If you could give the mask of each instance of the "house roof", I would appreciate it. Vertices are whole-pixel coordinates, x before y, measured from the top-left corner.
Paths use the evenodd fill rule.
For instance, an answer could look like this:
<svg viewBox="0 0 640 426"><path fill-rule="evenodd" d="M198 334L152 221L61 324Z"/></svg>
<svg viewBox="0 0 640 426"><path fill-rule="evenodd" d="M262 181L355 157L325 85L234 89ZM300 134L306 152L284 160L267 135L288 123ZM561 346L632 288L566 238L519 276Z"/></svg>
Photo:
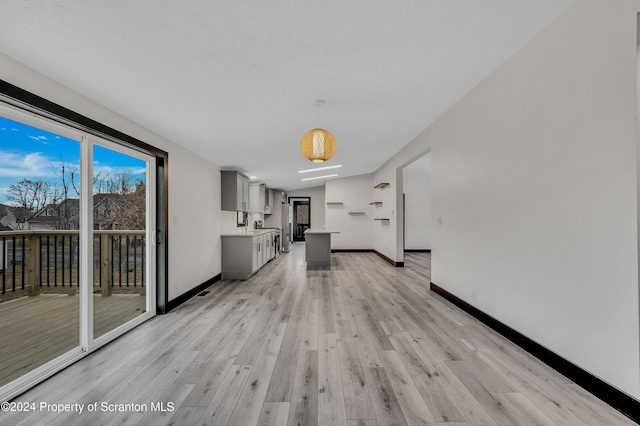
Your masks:
<svg viewBox="0 0 640 426"><path fill-rule="evenodd" d="M31 215L27 220L31 222L37 221L42 222L53 222L59 220L54 216L47 216L44 214L48 209L52 209L57 212L61 207L61 206L65 204L73 211L79 211L79 198L69 198L58 203L53 203L47 205L37 212ZM97 194L94 194L94 208L106 202L111 202L117 204L119 203L122 196L120 194L110 193L101 193Z"/></svg>

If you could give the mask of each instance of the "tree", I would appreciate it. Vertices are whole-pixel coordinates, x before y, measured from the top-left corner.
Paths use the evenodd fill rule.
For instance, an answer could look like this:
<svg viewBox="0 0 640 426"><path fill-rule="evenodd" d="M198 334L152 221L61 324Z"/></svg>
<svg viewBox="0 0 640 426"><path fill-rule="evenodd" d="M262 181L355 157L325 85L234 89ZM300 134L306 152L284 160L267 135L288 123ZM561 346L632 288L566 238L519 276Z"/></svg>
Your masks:
<svg viewBox="0 0 640 426"><path fill-rule="evenodd" d="M58 185L44 180L34 180L26 178L10 185L6 193L7 200L15 207L22 208L34 212L39 211L46 206L53 203L57 203L60 199L60 193Z"/></svg>
<svg viewBox="0 0 640 426"><path fill-rule="evenodd" d="M126 193L121 195L120 201L118 207L109 214L105 220L103 226L108 229L110 228L124 230L144 230L146 227L146 183L140 180L135 184L135 189Z"/></svg>
<svg viewBox="0 0 640 426"><path fill-rule="evenodd" d="M124 170L113 176L109 175L100 176L100 173L94 177L94 193L97 194L108 194L106 193L124 195L134 191L137 183L134 179L132 174L128 170Z"/></svg>
<svg viewBox="0 0 640 426"><path fill-rule="evenodd" d="M70 224L78 222L79 208L79 203L70 202L70 195L74 198L80 197L79 186L77 179L79 175L77 169L67 165L65 161L61 158L60 165L60 170L56 169L52 164L53 172L59 177L60 183L60 202L58 206L58 223L56 228L61 229L70 229Z"/></svg>

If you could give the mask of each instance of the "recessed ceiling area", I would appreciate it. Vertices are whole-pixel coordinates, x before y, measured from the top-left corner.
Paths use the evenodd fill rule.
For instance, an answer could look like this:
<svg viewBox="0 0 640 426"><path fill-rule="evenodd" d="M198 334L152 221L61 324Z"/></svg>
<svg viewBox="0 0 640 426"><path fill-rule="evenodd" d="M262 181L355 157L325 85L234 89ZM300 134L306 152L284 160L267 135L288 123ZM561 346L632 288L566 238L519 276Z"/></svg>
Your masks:
<svg viewBox="0 0 640 426"><path fill-rule="evenodd" d="M373 172L566 9L574 0L446 0L392 2L379 0L269 1L194 0L187 2L147 0L94 2L75 0L3 0L0 18L0 51L106 107L225 168L238 169L273 187L288 190L321 185L323 180L303 181L297 170L340 164L339 178ZM316 166L301 155L299 148L301 135L315 127L327 128L337 140L336 154L327 162ZM326 100L318 116L315 99Z"/></svg>

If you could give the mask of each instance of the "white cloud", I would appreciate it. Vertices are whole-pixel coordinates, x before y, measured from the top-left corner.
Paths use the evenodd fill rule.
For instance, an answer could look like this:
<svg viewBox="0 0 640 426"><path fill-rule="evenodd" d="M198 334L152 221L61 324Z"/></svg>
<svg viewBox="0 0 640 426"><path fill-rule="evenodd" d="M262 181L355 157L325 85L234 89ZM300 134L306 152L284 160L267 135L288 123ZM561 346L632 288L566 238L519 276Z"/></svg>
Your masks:
<svg viewBox="0 0 640 426"><path fill-rule="evenodd" d="M7 187L0 187L0 204L8 204L8 200L6 196L7 192L9 188Z"/></svg>
<svg viewBox="0 0 640 426"><path fill-rule="evenodd" d="M123 172L129 173L135 177L146 173L146 169L142 167L131 167L120 165L114 166L107 164L101 164L95 161L93 168L94 175L97 175L99 172L101 178L106 178L113 177Z"/></svg>
<svg viewBox="0 0 640 426"><path fill-rule="evenodd" d="M25 154L19 154L0 151L0 177L10 177L18 179L27 178L56 178L55 172L60 169L61 163L60 159L54 159L37 152ZM72 168L79 169L79 164L66 164Z"/></svg>

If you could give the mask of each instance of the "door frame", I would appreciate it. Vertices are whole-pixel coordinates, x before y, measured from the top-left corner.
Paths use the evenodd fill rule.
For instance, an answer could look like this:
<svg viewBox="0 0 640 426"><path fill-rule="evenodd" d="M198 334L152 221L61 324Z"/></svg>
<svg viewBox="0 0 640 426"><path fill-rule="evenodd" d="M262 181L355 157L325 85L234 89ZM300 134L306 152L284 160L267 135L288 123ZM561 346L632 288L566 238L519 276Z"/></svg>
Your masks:
<svg viewBox="0 0 640 426"><path fill-rule="evenodd" d="M296 206L295 202L297 201L308 202L309 210L309 227L311 227L311 197L309 196L306 197L302 196L292 196L288 197L288 201L291 206L293 210L292 215L292 233L291 237L293 241L305 241L304 233L301 240L295 240L295 232L297 224L296 217Z"/></svg>
<svg viewBox="0 0 640 426"><path fill-rule="evenodd" d="M169 311L168 282L168 242L169 236L168 227L169 159L168 152L74 111L12 84L0 78L0 102L37 117L51 120L69 127L74 130L96 136L120 144L156 157L156 235L156 291L157 297L156 314L164 314Z"/></svg>
<svg viewBox="0 0 640 426"><path fill-rule="evenodd" d="M0 79L0 105L30 116L34 120L39 122L37 126L42 127L44 121L65 128L71 132L84 134L83 138L96 137L137 151L155 158L155 170L148 170L156 176L155 193L156 197L155 226L155 251L156 255L155 310L152 314L165 314L168 310L168 153L149 144L21 88ZM27 390L106 344L108 340L100 338L87 345L87 331L80 328L80 346L33 370L11 383L10 390L7 385L0 388L0 400L9 400ZM145 316L136 318L127 324L130 329L149 319ZM86 315L87 304L80 301L80 315ZM109 333L116 332L120 334L125 331L118 328ZM87 144L81 144L81 150L86 149ZM90 212L90 205L82 207Z"/></svg>

